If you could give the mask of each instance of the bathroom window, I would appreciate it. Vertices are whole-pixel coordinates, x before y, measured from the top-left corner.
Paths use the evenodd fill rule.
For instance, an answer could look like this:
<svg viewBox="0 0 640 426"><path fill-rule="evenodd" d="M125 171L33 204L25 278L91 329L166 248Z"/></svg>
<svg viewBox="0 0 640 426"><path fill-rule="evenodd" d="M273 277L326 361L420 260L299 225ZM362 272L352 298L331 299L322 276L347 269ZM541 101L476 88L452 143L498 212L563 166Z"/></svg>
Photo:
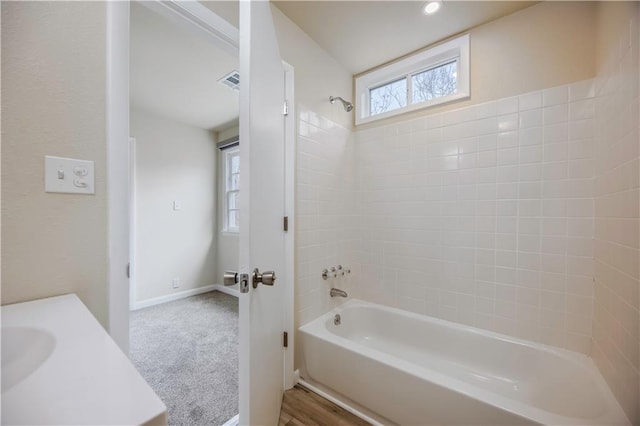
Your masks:
<svg viewBox="0 0 640 426"><path fill-rule="evenodd" d="M224 230L227 232L239 232L239 191L240 169L240 154L239 147L224 150L225 161L224 162L225 190L224 205Z"/></svg>
<svg viewBox="0 0 640 426"><path fill-rule="evenodd" d="M405 107L407 104L407 78L403 78L393 82L387 83L369 90L370 106L371 115L375 115Z"/></svg>
<svg viewBox="0 0 640 426"><path fill-rule="evenodd" d="M356 124L361 124L415 110L469 97L469 35L465 35L370 72L356 77Z"/></svg>

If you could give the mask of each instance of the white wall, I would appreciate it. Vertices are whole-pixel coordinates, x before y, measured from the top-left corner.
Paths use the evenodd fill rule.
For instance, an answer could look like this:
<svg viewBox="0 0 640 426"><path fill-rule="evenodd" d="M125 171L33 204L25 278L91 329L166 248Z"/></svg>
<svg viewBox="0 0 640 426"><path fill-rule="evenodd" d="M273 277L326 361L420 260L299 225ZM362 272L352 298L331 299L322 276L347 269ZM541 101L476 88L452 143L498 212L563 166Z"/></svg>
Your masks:
<svg viewBox="0 0 640 426"><path fill-rule="evenodd" d="M640 424L640 173L639 102L640 66L639 62L640 36L638 28L640 8L637 2L616 2L599 4L598 46L599 68L596 80L595 131L595 297L593 358L633 424Z"/></svg>
<svg viewBox="0 0 640 426"><path fill-rule="evenodd" d="M103 325L107 326L107 231L105 90L106 86L106 10L103 2L2 2L2 190L2 303L6 304L75 292ZM96 195L48 194L44 192L44 155L54 155L95 161L96 181Z"/></svg>
<svg viewBox="0 0 640 426"><path fill-rule="evenodd" d="M137 247L135 255L136 303L195 288L220 283L216 274L216 204L216 194L217 152L214 135L209 131L185 125L132 107L131 112L131 135L136 138L136 235ZM180 284L178 289L172 289L172 280L179 276ZM181 211L173 210L174 199L181 203Z"/></svg>

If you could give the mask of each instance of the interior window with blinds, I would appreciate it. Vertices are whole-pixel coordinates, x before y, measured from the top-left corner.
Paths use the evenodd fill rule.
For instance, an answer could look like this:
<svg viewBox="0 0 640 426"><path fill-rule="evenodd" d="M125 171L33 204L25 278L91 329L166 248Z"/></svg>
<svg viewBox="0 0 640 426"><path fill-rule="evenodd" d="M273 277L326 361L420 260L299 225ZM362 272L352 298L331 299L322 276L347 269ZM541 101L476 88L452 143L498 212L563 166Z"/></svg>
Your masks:
<svg viewBox="0 0 640 426"><path fill-rule="evenodd" d="M225 196L224 197L224 232L239 232L239 191L240 169L240 154L239 147L236 146L232 148L228 148L223 151L224 159Z"/></svg>

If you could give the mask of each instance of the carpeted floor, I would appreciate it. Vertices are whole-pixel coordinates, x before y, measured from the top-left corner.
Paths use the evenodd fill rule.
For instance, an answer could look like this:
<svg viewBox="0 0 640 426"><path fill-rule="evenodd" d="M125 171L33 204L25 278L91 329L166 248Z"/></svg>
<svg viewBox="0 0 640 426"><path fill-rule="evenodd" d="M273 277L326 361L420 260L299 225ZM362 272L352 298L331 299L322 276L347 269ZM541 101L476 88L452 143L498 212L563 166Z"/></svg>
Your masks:
<svg viewBox="0 0 640 426"><path fill-rule="evenodd" d="M221 425L238 413L238 298L216 291L207 293L131 312L130 358L138 370L167 406L169 425Z"/></svg>

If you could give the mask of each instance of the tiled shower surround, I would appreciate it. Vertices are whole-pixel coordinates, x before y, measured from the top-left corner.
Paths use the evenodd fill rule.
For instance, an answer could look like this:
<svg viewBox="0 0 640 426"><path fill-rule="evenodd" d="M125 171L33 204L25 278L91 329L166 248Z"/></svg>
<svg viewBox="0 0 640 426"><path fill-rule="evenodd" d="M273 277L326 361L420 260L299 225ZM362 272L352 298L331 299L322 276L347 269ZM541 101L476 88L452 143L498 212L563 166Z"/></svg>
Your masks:
<svg viewBox="0 0 640 426"><path fill-rule="evenodd" d="M634 18L627 27L623 26L608 59L595 80L596 91L594 168L595 172L595 270L594 320L592 355L603 375L633 424L640 424L640 288L640 139L639 87L640 83L638 17Z"/></svg>
<svg viewBox="0 0 640 426"><path fill-rule="evenodd" d="M301 325L317 317L345 299L330 299L329 292L332 286L346 289L351 297L355 294L354 284L358 282L358 264L355 254L359 237L356 212L355 186L356 178L353 136L351 131L320 116L302 106L300 114L296 152L296 257L295 262L296 284L295 288L296 324ZM322 270L341 265L352 270L351 274L325 281L321 277Z"/></svg>
<svg viewBox="0 0 640 426"><path fill-rule="evenodd" d="M331 301L327 294L333 285L347 289L351 295L371 301L582 352L590 353L593 310L593 246L594 216L592 151L593 147L594 88L591 80L352 133L306 110L301 116L298 155L297 215L298 221L298 324L307 322L341 301ZM354 272L351 277L322 281L319 271L338 262L349 264Z"/></svg>
<svg viewBox="0 0 640 426"><path fill-rule="evenodd" d="M365 299L457 322L588 353L590 346L593 311L593 172L592 159L594 102L592 81L586 81L355 133L360 224L361 295Z"/></svg>

